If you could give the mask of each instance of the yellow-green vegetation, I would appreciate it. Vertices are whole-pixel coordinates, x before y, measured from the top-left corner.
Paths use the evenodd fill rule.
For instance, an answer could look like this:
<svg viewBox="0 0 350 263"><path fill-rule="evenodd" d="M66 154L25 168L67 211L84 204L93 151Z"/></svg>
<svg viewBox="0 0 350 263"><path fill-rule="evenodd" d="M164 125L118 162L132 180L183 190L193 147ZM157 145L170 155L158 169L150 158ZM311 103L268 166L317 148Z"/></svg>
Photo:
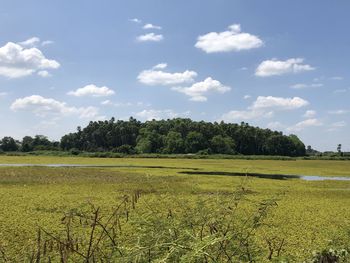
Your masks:
<svg viewBox="0 0 350 263"><path fill-rule="evenodd" d="M336 176L350 176L350 161L316 161L306 160L288 161L248 160L132 159L111 159L56 157L19 157L1 156L0 163L63 164L118 165L122 167L100 168L0 167L0 263L5 257L10 262L21 262L36 258L38 245L38 229L42 227L41 240L59 238L63 242L67 235L67 218L74 218L71 233L76 243L87 248L90 244L80 240L89 239L93 219L97 209L102 222L106 225L110 215L117 211L118 223L109 229L115 232L120 252L115 252L119 262L145 262L163 259L167 262L230 262L228 253L233 251L232 262L255 260L259 262L269 262L269 258L294 262L302 262L310 258L313 251L331 248L346 248L350 241L350 181L303 181L298 179L278 180L245 177L210 175L188 175L178 173L182 171L213 171ZM110 244L107 237L101 241L107 251ZM74 255L71 260L83 261L79 255ZM60 254L56 254L51 260L58 260ZM79 225L79 216L86 221Z"/></svg>

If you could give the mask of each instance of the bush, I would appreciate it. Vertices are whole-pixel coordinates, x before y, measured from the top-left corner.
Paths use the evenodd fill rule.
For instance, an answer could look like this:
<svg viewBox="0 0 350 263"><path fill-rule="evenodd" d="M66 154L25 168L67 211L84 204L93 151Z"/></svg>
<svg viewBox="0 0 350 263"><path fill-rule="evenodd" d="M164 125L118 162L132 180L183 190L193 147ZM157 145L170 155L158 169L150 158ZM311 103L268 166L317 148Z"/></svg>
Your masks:
<svg viewBox="0 0 350 263"><path fill-rule="evenodd" d="M348 254L349 254L347 250L343 249L338 250L332 249L327 249L329 250L324 250L320 252L315 252L311 261L309 262L312 263L336 263L349 262L350 259Z"/></svg>
<svg viewBox="0 0 350 263"><path fill-rule="evenodd" d="M131 145L125 144L123 145L122 145L113 149L113 152L117 153L130 154L135 154L135 149Z"/></svg>
<svg viewBox="0 0 350 263"><path fill-rule="evenodd" d="M78 149L74 148L73 147L70 151L71 154L74 155L79 155L81 153Z"/></svg>

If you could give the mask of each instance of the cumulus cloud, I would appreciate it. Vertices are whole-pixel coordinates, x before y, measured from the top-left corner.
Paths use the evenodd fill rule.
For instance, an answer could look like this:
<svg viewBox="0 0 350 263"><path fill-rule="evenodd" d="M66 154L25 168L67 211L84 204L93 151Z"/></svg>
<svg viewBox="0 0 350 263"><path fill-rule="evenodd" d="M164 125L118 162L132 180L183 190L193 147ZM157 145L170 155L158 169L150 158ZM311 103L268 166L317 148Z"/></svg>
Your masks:
<svg viewBox="0 0 350 263"><path fill-rule="evenodd" d="M149 33L147 34L141 35L137 37L137 41L142 42L158 42L163 40L164 38L162 34Z"/></svg>
<svg viewBox="0 0 350 263"><path fill-rule="evenodd" d="M183 72L173 73L171 73L160 70L166 68L167 65L164 63L157 65L151 69L142 71L138 76L138 81L144 84L153 86L156 85L178 85L180 84L193 82L195 77L197 76L197 73L193 71L187 70Z"/></svg>
<svg viewBox="0 0 350 263"><path fill-rule="evenodd" d="M92 84L88 85L85 85L87 86L77 89L78 90L68 92L67 94L73 96L82 97L82 96L101 97L110 96L115 94L115 92L109 88L105 86L101 87L97 87L96 85Z"/></svg>
<svg viewBox="0 0 350 263"><path fill-rule="evenodd" d="M42 77L45 78L52 76L48 71L44 70L40 71L38 71L37 74Z"/></svg>
<svg viewBox="0 0 350 263"><path fill-rule="evenodd" d="M251 108L254 109L269 109L288 110L297 109L305 106L309 104L309 102L299 97L287 98L280 97L266 96L259 96L253 104Z"/></svg>
<svg viewBox="0 0 350 263"><path fill-rule="evenodd" d="M286 126L281 123L277 121L273 122L271 122L267 124L267 128L273 130L280 130L286 128L284 127Z"/></svg>
<svg viewBox="0 0 350 263"><path fill-rule="evenodd" d="M292 132L297 132L305 129L309 127L315 127L322 126L323 124L321 121L315 118L311 118L313 119L307 119L303 121L299 122L296 124L292 126L287 128L287 131Z"/></svg>
<svg viewBox="0 0 350 263"><path fill-rule="evenodd" d="M160 30L163 28L160 26L154 25L150 23L146 24L143 26L143 29L153 29Z"/></svg>
<svg viewBox="0 0 350 263"><path fill-rule="evenodd" d="M298 83L299 84L295 84L291 86L289 86L293 89L299 89L314 88L321 87L324 85L321 83L314 83L310 84Z"/></svg>
<svg viewBox="0 0 350 263"><path fill-rule="evenodd" d="M45 117L49 115L63 116L76 115L80 118L90 118L88 119L94 118L98 116L98 108L94 107L80 107L80 108L68 106L65 102L61 102L51 98L46 98L39 95L33 95L28 97L20 98L16 99L12 104L10 108L14 111L29 111L40 117Z"/></svg>
<svg viewBox="0 0 350 263"><path fill-rule="evenodd" d="M8 42L7 44L0 48L0 75L10 78L18 78L27 76L31 75L36 72L49 69L56 69L60 67L60 65L57 61L53 60L47 59L41 51L37 48L27 48L16 43Z"/></svg>
<svg viewBox="0 0 350 263"><path fill-rule="evenodd" d="M190 100L195 101L207 101L207 97L205 95L210 92L226 93L227 92L231 90L231 88L222 84L222 83L217 80L213 80L210 76L203 81L195 83L192 86L188 87L173 87L172 89L179 92L183 93L190 97Z"/></svg>
<svg viewBox="0 0 350 263"><path fill-rule="evenodd" d="M207 53L226 52L236 51L247 50L260 47L263 45L263 41L256 36L248 33L241 32L241 26L238 24L234 24L229 26L227 31L219 32L211 32L204 35L198 37L196 42L195 47L201 49Z"/></svg>
<svg viewBox="0 0 350 263"><path fill-rule="evenodd" d="M183 113L177 113L170 109L163 110L159 110L149 109L150 110L145 110L136 113L136 116L144 120L151 120L156 119L154 120L167 119L176 118L182 116L180 117L185 117L189 115L189 113L188 111Z"/></svg>
<svg viewBox="0 0 350 263"><path fill-rule="evenodd" d="M244 95L243 99L244 98L246 100L251 98L251 95Z"/></svg>
<svg viewBox="0 0 350 263"><path fill-rule="evenodd" d="M273 117L275 111L294 110L300 108L309 104L306 100L298 97L291 98L287 98L268 96L258 96L257 98L247 110L233 110L223 114L220 119L231 122L235 121L248 120L262 118L269 118Z"/></svg>
<svg viewBox="0 0 350 263"><path fill-rule="evenodd" d="M255 74L256 76L263 77L276 76L286 74L297 73L314 70L315 68L307 64L303 64L304 59L302 58L292 58L284 61L278 60L277 59L267 60L263 61L257 68Z"/></svg>
<svg viewBox="0 0 350 263"><path fill-rule="evenodd" d="M273 112L271 111L265 112L267 111L259 110L243 110L241 111L233 110L223 114L220 119L228 122L233 122L245 120L250 120L260 118L269 118L273 116Z"/></svg>
<svg viewBox="0 0 350 263"><path fill-rule="evenodd" d="M316 116L316 111L312 110L308 110L304 113L303 117L306 118L312 118Z"/></svg>

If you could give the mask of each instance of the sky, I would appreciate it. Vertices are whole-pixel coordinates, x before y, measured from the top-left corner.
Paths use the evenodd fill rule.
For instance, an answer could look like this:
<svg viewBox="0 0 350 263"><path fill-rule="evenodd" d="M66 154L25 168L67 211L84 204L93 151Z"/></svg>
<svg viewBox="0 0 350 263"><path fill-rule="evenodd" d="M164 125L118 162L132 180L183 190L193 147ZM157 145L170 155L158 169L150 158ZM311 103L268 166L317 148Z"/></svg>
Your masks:
<svg viewBox="0 0 350 263"><path fill-rule="evenodd" d="M350 36L348 29L350 22L350 1L255 0L179 0L175 1L155 0L98 0L49 0L1 0L0 12L0 137L9 136L19 139L26 135L45 134L51 139L58 140L66 133L75 131L78 125L83 127L92 120L127 119L132 116L142 121L180 117L209 121L246 122L252 125L298 135L305 144L319 150L336 150L337 144L342 144L343 150L350 151L350 75Z"/></svg>

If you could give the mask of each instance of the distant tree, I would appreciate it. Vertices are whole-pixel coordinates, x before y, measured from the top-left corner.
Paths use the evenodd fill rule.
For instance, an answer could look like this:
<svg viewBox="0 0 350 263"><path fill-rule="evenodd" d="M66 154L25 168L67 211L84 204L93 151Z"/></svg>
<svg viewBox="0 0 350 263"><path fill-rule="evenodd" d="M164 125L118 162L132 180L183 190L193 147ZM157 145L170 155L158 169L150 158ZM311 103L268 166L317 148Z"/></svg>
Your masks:
<svg viewBox="0 0 350 263"><path fill-rule="evenodd" d="M130 145L125 144L123 145L122 145L113 149L113 152L127 154L133 154L135 153L135 149Z"/></svg>
<svg viewBox="0 0 350 263"><path fill-rule="evenodd" d="M210 141L210 147L213 153L224 154L230 154L234 153L235 144L232 138L225 136L227 137L223 137L222 135L215 135Z"/></svg>
<svg viewBox="0 0 350 263"><path fill-rule="evenodd" d="M292 149L291 147L289 155L296 156L304 156L306 153L305 145L304 144L296 135L292 134L287 137L291 140L291 141L293 144Z"/></svg>
<svg viewBox="0 0 350 263"><path fill-rule="evenodd" d="M154 153L161 152L163 145L164 137L159 134L156 130L150 131L146 128L144 128L140 130L140 134L138 138L137 139L137 143L136 148L138 152L143 153Z"/></svg>
<svg viewBox="0 0 350 263"><path fill-rule="evenodd" d="M181 133L173 131L170 131L165 138L165 147L164 152L167 153L183 153L185 149L185 145Z"/></svg>
<svg viewBox="0 0 350 263"><path fill-rule="evenodd" d="M13 151L17 151L19 147L18 146L15 140L11 137L4 137L0 142L0 149L6 152Z"/></svg>
<svg viewBox="0 0 350 263"><path fill-rule="evenodd" d="M60 145L63 150L77 149L80 151L115 151L124 145L129 145L141 153L197 153L200 151L204 151L208 153L229 153L234 152L239 154L252 155L278 155L301 156L306 154L305 146L296 135L287 136L280 132L251 126L247 123L243 122L241 124L218 122L211 123L202 121L197 122L187 118L179 118L164 120L156 120L141 122L131 117L128 121L116 120L113 118L108 121L92 121L84 128L78 127L77 131L63 136L61 139Z"/></svg>
<svg viewBox="0 0 350 263"><path fill-rule="evenodd" d="M21 151L24 152L28 152L33 151L34 148L33 143L34 139L30 136L25 136L22 140L21 147Z"/></svg>
<svg viewBox="0 0 350 263"><path fill-rule="evenodd" d="M338 144L337 147L337 152L340 154L338 155L342 155L342 144Z"/></svg>
<svg viewBox="0 0 350 263"><path fill-rule="evenodd" d="M185 143L186 147L186 152L189 153L196 153L201 150L205 149L206 147L203 135L201 133L194 131L190 131L186 137Z"/></svg>

